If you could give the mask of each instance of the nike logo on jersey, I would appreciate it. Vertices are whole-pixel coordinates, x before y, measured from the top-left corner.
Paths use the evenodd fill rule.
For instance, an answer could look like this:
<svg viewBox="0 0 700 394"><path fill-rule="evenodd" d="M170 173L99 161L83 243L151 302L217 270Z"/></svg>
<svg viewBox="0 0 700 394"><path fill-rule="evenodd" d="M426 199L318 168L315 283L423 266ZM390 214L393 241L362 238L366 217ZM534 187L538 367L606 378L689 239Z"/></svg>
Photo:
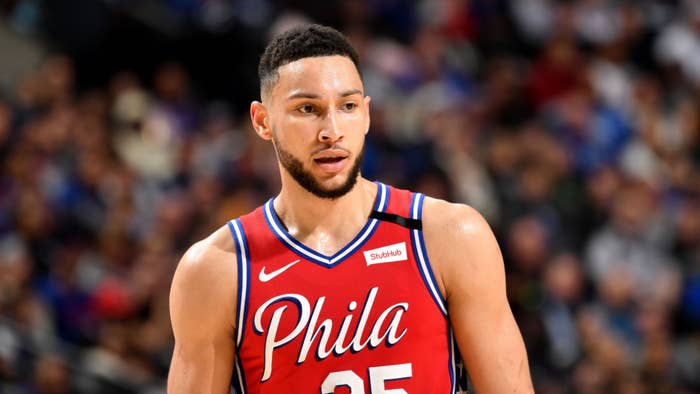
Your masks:
<svg viewBox="0 0 700 394"><path fill-rule="evenodd" d="M288 269L299 262L301 261L298 259L280 268L269 273L264 272L266 268L264 265L259 274L259 280L262 282L267 282L281 274Z"/></svg>
<svg viewBox="0 0 700 394"><path fill-rule="evenodd" d="M400 243L394 244L363 252L367 265L379 264L393 262L408 260L405 241Z"/></svg>

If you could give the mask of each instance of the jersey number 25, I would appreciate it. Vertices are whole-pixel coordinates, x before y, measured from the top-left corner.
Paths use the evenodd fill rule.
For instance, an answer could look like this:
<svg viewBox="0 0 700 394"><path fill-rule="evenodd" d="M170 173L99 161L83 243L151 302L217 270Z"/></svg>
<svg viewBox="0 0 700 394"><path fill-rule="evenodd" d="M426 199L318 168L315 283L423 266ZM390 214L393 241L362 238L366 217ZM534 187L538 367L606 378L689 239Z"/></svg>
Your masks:
<svg viewBox="0 0 700 394"><path fill-rule="evenodd" d="M400 364L372 367L368 368L369 381L370 385L370 394L408 394L404 389L386 389L384 385L384 381L404 379L412 377L412 367L411 363ZM351 394L365 394L364 383L362 379L353 370L345 370L330 373L323 382L321 386L321 394L333 394L335 388L345 386L349 388Z"/></svg>

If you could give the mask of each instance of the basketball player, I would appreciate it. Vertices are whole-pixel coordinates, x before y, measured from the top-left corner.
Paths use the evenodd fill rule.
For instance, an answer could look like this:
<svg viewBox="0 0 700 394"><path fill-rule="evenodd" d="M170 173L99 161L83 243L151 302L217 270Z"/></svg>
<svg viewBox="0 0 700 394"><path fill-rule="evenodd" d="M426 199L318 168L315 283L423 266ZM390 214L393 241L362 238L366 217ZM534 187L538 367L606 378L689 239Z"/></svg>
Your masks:
<svg viewBox="0 0 700 394"><path fill-rule="evenodd" d="M356 53L341 33L327 27L312 25L291 30L275 38L266 48L259 65L262 101L250 104L252 124L259 137L274 144L283 185L279 194L250 214L234 220L190 248L179 264L172 285L170 303L175 344L168 385L170 393L228 393L232 383L238 393L290 393L413 394L461 392L456 346L461 353L477 393L529 393L533 392L524 345L506 299L502 257L493 235L483 218L469 207L435 199L368 180L359 175L365 136L369 129L369 97L365 96Z"/></svg>

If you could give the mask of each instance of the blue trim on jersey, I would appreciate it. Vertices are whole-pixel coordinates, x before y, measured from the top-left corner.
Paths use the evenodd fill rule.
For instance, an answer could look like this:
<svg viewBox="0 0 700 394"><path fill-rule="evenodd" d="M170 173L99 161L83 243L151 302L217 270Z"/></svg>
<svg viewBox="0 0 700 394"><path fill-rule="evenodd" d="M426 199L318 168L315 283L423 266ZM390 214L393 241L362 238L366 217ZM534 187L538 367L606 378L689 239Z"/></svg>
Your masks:
<svg viewBox="0 0 700 394"><path fill-rule="evenodd" d="M247 317L247 311L249 294L250 276L250 257L247 239L239 218L228 222L228 224L236 245L237 264L238 272L237 307L237 325L236 345L238 348L241 346L244 336Z"/></svg>
<svg viewBox="0 0 700 394"><path fill-rule="evenodd" d="M411 241L416 263L422 278L431 296L444 316L447 317L447 312L446 305L439 291L426 250L422 231L415 229L411 231ZM414 193L411 200L410 213L412 219L422 220L422 206L424 195L418 193Z"/></svg>
<svg viewBox="0 0 700 394"><path fill-rule="evenodd" d="M327 256L316 251L301 243L288 233L282 224L273 206L274 198L265 203L263 211L265 220L269 228L279 241L292 251L301 257L328 268L330 268L340 263L349 257L369 239L377 229L379 222L377 219L369 219L355 238L340 250L332 256ZM387 186L381 183L377 182L377 195L373 209L382 212L387 209L389 198L389 190Z"/></svg>
<svg viewBox="0 0 700 394"><path fill-rule="evenodd" d="M455 348L453 331L447 318L447 312L446 303L439 291L437 284L428 255L422 230L411 230L411 238L415 259L422 278L431 296L446 319L448 334L447 340L449 349L448 368L450 376L451 386L450 393L456 393L458 385L456 374L456 365L454 352ZM422 220L423 203L425 195L419 193L414 193L411 200L410 211L410 217L413 219Z"/></svg>
<svg viewBox="0 0 700 394"><path fill-rule="evenodd" d="M451 386L452 387L450 393L456 393L459 384L458 379L456 376L456 366L454 350L455 348L454 340L454 336L451 328L448 323L448 338L449 354L448 367L450 372Z"/></svg>
<svg viewBox="0 0 700 394"><path fill-rule="evenodd" d="M248 303L250 278L250 258L248 244L240 219L236 219L227 223L236 247L238 287L237 290L236 345L237 351L235 362L235 372L233 375L233 382L235 391L240 394L247 393L245 374L238 353L244 337Z"/></svg>
<svg viewBox="0 0 700 394"><path fill-rule="evenodd" d="M377 211L382 212L386 211L391 197L391 192L390 188L386 185L380 182L375 182L378 186L378 194L380 191L384 194L380 198L376 198L375 205L372 209Z"/></svg>
<svg viewBox="0 0 700 394"><path fill-rule="evenodd" d="M244 369L242 368L240 358L237 353L235 360L235 368L236 372L234 375L234 380L237 385L233 387L237 394L244 394L247 392L247 388Z"/></svg>

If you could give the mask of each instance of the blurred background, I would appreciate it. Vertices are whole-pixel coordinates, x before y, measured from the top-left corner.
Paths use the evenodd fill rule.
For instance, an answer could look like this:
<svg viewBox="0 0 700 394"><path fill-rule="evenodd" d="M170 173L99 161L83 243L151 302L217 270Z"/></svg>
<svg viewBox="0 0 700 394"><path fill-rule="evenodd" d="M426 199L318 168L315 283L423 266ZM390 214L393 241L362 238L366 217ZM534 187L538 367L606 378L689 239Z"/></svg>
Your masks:
<svg viewBox="0 0 700 394"><path fill-rule="evenodd" d="M279 189L276 161L269 147L253 134L247 113L250 101L259 97L256 63L269 37L299 23L316 22L333 25L347 34L361 55L366 93L372 97L372 121L363 173L368 177L474 206L488 219L500 242L506 262L509 298L526 343L537 393L700 393L700 1L642 0L322 0L303 1L283 0L0 0L0 393L163 393L173 344L168 311L168 289L177 261L187 247L222 224L262 203Z"/></svg>

